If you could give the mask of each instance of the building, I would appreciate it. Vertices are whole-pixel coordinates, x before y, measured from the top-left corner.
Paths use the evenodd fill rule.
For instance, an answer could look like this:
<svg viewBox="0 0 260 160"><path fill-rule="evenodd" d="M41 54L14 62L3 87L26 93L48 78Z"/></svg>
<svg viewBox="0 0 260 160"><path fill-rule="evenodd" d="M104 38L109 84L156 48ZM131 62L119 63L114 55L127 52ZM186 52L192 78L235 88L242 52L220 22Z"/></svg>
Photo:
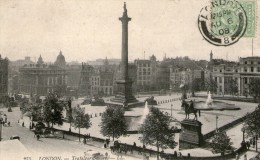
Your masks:
<svg viewBox="0 0 260 160"><path fill-rule="evenodd" d="M94 95L104 96L113 95L114 93L115 74L118 67L119 66L109 64L109 60L106 58L102 65L93 66L85 63L82 63L82 67L80 79L80 85L79 89L81 95L90 96L96 96Z"/></svg>
<svg viewBox="0 0 260 160"><path fill-rule="evenodd" d="M157 65L156 57L153 55L152 55L149 60L139 60L139 59L134 62L137 68L137 85L138 91L150 91L155 90L156 82Z"/></svg>
<svg viewBox="0 0 260 160"><path fill-rule="evenodd" d="M251 81L252 78L260 78L260 57L255 56L253 57L249 57L239 58L239 62L229 61L214 59L213 58L212 67L212 77L215 82L216 82L217 86L217 94L234 94L246 96L249 94L249 85Z"/></svg>
<svg viewBox="0 0 260 160"><path fill-rule="evenodd" d="M92 87L91 88L92 83L91 78L92 80L92 76L94 73L94 67L85 63L82 63L82 67L81 71L79 87L79 95L88 96L86 95L90 96L91 95Z"/></svg>
<svg viewBox="0 0 260 160"><path fill-rule="evenodd" d="M0 54L0 101L2 97L7 95L8 93L8 60L7 58L3 59L1 56Z"/></svg>
<svg viewBox="0 0 260 160"><path fill-rule="evenodd" d="M63 56L62 51L60 51L59 55L58 55L54 64L54 65L64 69L65 67L66 69L66 63L64 55Z"/></svg>
<svg viewBox="0 0 260 160"><path fill-rule="evenodd" d="M170 69L170 88L173 90L177 91L179 90L181 85L188 85L188 86L192 84L192 83L195 79L199 79L203 84L204 80L204 71L202 69L198 68L186 68L175 66L171 66Z"/></svg>
<svg viewBox="0 0 260 160"><path fill-rule="evenodd" d="M56 92L61 95L65 95L67 86L67 77L66 70L55 65L46 65L43 60L41 56L40 56L38 60L36 65L32 64L23 66L23 67L19 69L20 73L19 78L19 92L23 94L31 95L32 94L42 96L46 95L50 92Z"/></svg>
<svg viewBox="0 0 260 160"><path fill-rule="evenodd" d="M114 93L114 74L116 70L116 65L110 65L109 60L106 58L103 65L99 68L100 78L100 90L101 94L108 95L113 95Z"/></svg>
<svg viewBox="0 0 260 160"><path fill-rule="evenodd" d="M67 91L69 92L68 95L73 96L77 96L78 94L80 81L81 73L82 66L78 64L71 64L66 66L67 80Z"/></svg>

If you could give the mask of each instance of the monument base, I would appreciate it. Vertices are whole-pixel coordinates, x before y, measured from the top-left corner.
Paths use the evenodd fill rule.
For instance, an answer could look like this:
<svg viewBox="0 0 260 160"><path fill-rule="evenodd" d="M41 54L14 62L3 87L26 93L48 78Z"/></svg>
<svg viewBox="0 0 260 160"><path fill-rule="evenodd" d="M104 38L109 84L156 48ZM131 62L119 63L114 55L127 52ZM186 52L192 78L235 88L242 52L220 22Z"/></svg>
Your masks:
<svg viewBox="0 0 260 160"><path fill-rule="evenodd" d="M190 149L200 147L204 144L203 136L201 132L201 126L202 126L201 122L200 122L196 120L188 119L184 119L186 120L181 121L181 125L182 131L180 134L179 143L179 147L182 149Z"/></svg>
<svg viewBox="0 0 260 160"><path fill-rule="evenodd" d="M136 107L140 107L145 105L145 103L143 102L136 101L134 102L128 103L127 106L129 108ZM124 107L126 105L123 103L112 101L110 101L105 103L107 104L105 105L110 106L120 106Z"/></svg>

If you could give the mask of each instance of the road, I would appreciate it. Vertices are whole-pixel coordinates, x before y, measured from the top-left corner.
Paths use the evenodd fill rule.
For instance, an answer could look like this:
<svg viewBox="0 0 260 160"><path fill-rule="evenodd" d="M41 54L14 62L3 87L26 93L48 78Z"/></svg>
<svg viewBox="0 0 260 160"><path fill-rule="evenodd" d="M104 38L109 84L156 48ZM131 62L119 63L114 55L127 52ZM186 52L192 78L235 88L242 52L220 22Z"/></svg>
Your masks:
<svg viewBox="0 0 260 160"><path fill-rule="evenodd" d="M0 110L4 111L4 113L6 113L8 120L6 120L11 122L11 126L9 127L3 127L2 136L2 141L9 140L10 136L13 135L17 135L21 137L20 141L21 141L24 146L32 153L33 157L33 159L39 159L39 157L44 156L61 156L63 160L65 158L73 159L72 156L84 156L84 152L88 150L97 151L103 154L107 152L110 156L111 158L115 158L118 156L111 154L111 153L108 149L100 148L94 147L96 146L83 145L83 144L76 141L72 141L60 139L50 138L40 138L39 142L34 136L33 132L32 132L27 128L23 127L19 124L18 123L18 119L20 119L21 115L20 111L18 107L14 108L13 107L13 112L7 112L7 108L1 108ZM124 157L127 159L135 159L137 158L131 157Z"/></svg>

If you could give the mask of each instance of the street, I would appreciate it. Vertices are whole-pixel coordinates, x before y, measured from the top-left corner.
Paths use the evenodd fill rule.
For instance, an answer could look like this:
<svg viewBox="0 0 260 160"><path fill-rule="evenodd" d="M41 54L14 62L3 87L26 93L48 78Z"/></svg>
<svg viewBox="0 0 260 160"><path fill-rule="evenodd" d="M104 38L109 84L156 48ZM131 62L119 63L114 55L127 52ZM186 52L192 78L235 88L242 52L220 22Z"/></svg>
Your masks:
<svg viewBox="0 0 260 160"><path fill-rule="evenodd" d="M39 159L40 157L47 156L57 156L62 158L62 159L66 158L73 159L72 155L73 156L84 156L84 152L89 151L87 150L97 151L103 154L108 153L111 159L112 158L116 158L117 156L111 154L110 150L82 144L77 141L71 141L59 139L51 138L41 138L38 142L35 136L34 138L34 133L29 130L28 128L22 127L22 126L18 124L18 120L20 117L20 111L18 107L14 108L13 107L13 112L7 112L7 108L1 108L1 111L5 111L3 112L6 113L8 119L6 120L11 122L11 126L9 127L3 127L2 133L3 137L2 141L4 141L9 140L11 135L16 135L20 136L20 140L25 147L31 152L34 158L32 159ZM129 158L132 159L136 159L133 157Z"/></svg>

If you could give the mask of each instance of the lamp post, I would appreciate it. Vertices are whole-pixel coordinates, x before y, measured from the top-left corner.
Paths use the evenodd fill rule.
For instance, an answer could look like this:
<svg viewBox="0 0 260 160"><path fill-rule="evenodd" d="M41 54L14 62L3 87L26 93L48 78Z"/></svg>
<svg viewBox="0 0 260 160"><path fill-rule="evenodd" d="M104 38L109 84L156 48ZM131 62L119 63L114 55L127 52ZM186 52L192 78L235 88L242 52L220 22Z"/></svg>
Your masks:
<svg viewBox="0 0 260 160"><path fill-rule="evenodd" d="M54 114L55 110L53 109L51 109L52 115L53 113L52 117L54 117ZM52 122L52 129L53 127L53 120Z"/></svg>
<svg viewBox="0 0 260 160"><path fill-rule="evenodd" d="M216 133L218 129L218 115L216 115Z"/></svg>
<svg viewBox="0 0 260 160"><path fill-rule="evenodd" d="M82 118L81 116L78 116L76 117L78 124L79 122L78 126L79 130L79 143L80 141L80 130Z"/></svg>
<svg viewBox="0 0 260 160"><path fill-rule="evenodd" d="M241 130L243 133L243 143L245 140L245 134L244 136L245 132L245 128L243 127L242 126Z"/></svg>
<svg viewBox="0 0 260 160"><path fill-rule="evenodd" d="M2 126L3 118L0 117L0 142L2 139Z"/></svg>
<svg viewBox="0 0 260 160"><path fill-rule="evenodd" d="M172 108L173 104L171 104L171 118L172 116Z"/></svg>

